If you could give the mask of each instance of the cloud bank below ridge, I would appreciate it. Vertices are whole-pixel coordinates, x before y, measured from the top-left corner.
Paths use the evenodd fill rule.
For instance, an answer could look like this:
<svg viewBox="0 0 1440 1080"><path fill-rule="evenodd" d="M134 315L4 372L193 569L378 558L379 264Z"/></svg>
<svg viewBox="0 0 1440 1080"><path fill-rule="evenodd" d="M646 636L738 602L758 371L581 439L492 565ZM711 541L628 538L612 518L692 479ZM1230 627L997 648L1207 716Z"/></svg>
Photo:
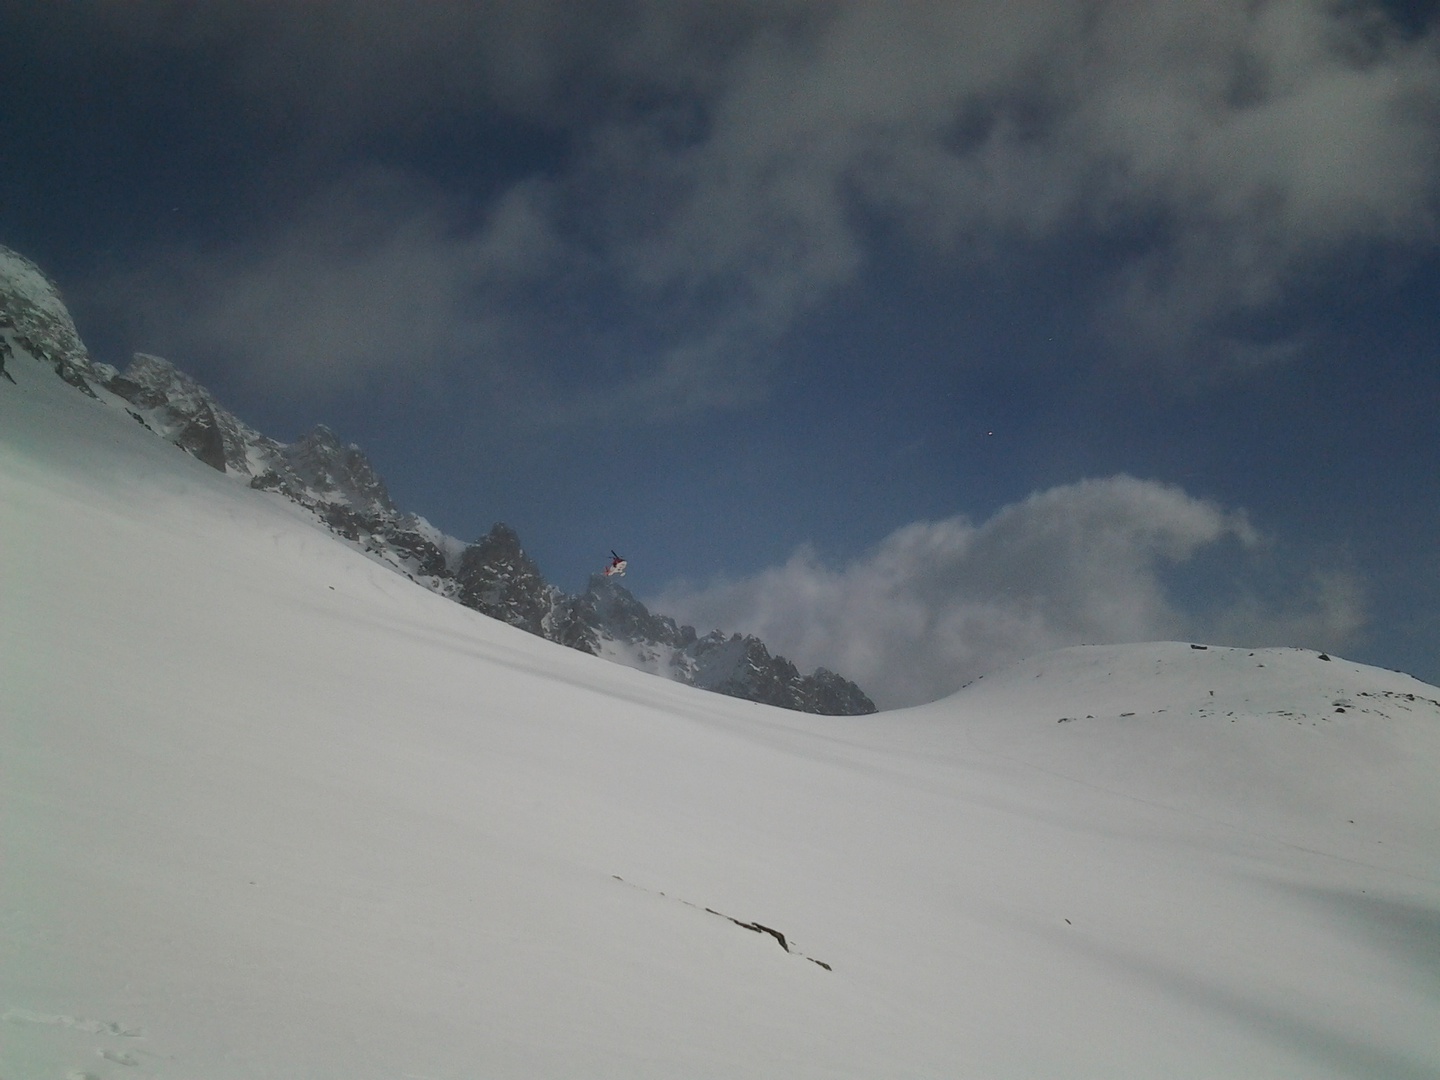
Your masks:
<svg viewBox="0 0 1440 1080"><path fill-rule="evenodd" d="M895 531L864 556L838 569L827 568L812 549L801 548L784 564L746 579L700 588L675 587L654 603L695 625L719 625L757 634L802 666L831 666L857 681L883 709L919 704L944 696L979 675L1027 655L1068 645L1188 638L1252 646L1283 644L1337 649L1363 626L1363 589L1343 571L1325 574L1283 605L1242 590L1217 605L1188 600L1167 579L1166 573L1211 551L1238 563L1256 556L1267 544L1243 514L1188 495L1178 488L1121 475L1056 487L1001 509L979 525L963 517L912 524Z"/></svg>

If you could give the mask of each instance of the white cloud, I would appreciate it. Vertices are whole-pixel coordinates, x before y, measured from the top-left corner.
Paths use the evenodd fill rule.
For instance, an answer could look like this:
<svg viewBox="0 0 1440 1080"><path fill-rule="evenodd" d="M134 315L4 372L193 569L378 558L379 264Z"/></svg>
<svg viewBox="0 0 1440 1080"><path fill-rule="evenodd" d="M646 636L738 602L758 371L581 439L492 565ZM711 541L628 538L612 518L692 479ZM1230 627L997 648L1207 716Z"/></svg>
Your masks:
<svg viewBox="0 0 1440 1080"><path fill-rule="evenodd" d="M670 250L677 273L747 274L757 295L770 288L799 309L811 299L796 275L822 295L863 264L856 215L876 211L893 213L912 235L966 256L1002 242L1103 235L1150 221L1150 235L1117 277L1109 319L1117 340L1149 355L1194 360L1226 320L1263 312L1280 302L1314 264L1364 245L1433 243L1440 181L1440 59L1435 38L1404 42L1371 9L1279 0L1257 3L1154 0L1149 3L996 5L912 4L830 6L799 44L759 33L735 59L711 106L715 127L707 140L682 155L694 186L651 247Z"/></svg>
<svg viewBox="0 0 1440 1080"><path fill-rule="evenodd" d="M387 170L364 170L315 193L291 213L222 252L176 247L153 250L142 265L114 270L94 288L104 303L131 321L136 335L177 357L224 357L255 381L291 388L338 388L379 375L403 374L446 362L498 363L509 327L500 301L512 291L553 274L565 251L539 207L545 195L540 185L517 185L495 204L481 225L460 229L455 201L413 178Z"/></svg>
<svg viewBox="0 0 1440 1080"><path fill-rule="evenodd" d="M350 297L374 298L379 277L402 289L410 273L423 344L447 321L489 324L513 284L537 280L530 260L475 267L476 250L503 240L506 214L522 203L524 233L567 243L570 257L545 264L551 274L615 290L624 309L645 310L667 329L610 381L612 400L655 415L749 400L776 336L864 274L874 229L890 229L959 260L980 260L1011 245L1125 240L1099 321L1123 354L1171 368L1293 357L1302 342L1246 335L1246 321L1276 311L1327 267L1380 246L1433 248L1440 197L1440 33L1407 38L1385 20L1378 3L1307 0L1058 0L997 4L945 0L737 2L531 0L490 4L284 4L255 1L212 12L156 2L116 23L120 41L200 44L228 59L229 84L304 128L310 154L338 153L377 131L424 131L432 116L504 116L534 125L569 147L551 173L520 178L485 234L455 236L423 196L354 259L306 255L318 228L299 217L271 225L269 246L195 257L200 279L236 295L212 301L214 333L234 331L248 309L277 315L302 354L317 358L334 334L336 362L366 369L413 362ZM323 311L308 319L280 292L301 284Z"/></svg>
<svg viewBox="0 0 1440 1080"><path fill-rule="evenodd" d="M885 707L936 700L976 676L1022 656L1071 644L1193 638L1240 644L1291 644L1335 648L1359 629L1361 598L1354 578L1332 574L1316 591L1284 605L1268 604L1245 594L1219 611L1191 612L1166 587L1165 570L1226 543L1253 550L1263 542L1244 515L1157 483L1121 476L1072 484L1037 493L978 524L962 517L905 526L845 568L831 569L809 549L798 550L786 564L747 579L702 589L675 588L654 603L687 623L752 632L804 668L824 665L854 679Z"/></svg>
<svg viewBox="0 0 1440 1080"><path fill-rule="evenodd" d="M1359 579L1352 571L1320 570L1303 579L1293 593L1279 601L1267 603L1252 595L1244 595L1220 611L1194 620L1195 632L1212 640L1241 642L1253 647L1305 645L1321 649L1337 649L1357 639L1367 623L1367 600Z"/></svg>

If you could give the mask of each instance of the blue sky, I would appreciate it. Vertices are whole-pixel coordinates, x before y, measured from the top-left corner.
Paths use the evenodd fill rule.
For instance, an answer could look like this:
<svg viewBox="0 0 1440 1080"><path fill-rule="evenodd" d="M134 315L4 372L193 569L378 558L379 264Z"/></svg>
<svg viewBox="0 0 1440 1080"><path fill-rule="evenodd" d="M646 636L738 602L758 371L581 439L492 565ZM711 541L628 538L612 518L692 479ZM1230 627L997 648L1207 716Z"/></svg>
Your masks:
<svg viewBox="0 0 1440 1080"><path fill-rule="evenodd" d="M837 667L894 704L934 695L997 663L1053 645L1159 636L1318 647L1440 681L1440 30L1435 4L1174 2L1005 4L741 2L348 3L8 3L0 50L0 238L57 279L96 358L122 366L134 349L164 354L262 431L288 441L321 421L367 450L401 506L468 540L501 519L515 526L549 578L573 591L614 547L631 557L635 592L696 625L754 630L803 664Z"/></svg>

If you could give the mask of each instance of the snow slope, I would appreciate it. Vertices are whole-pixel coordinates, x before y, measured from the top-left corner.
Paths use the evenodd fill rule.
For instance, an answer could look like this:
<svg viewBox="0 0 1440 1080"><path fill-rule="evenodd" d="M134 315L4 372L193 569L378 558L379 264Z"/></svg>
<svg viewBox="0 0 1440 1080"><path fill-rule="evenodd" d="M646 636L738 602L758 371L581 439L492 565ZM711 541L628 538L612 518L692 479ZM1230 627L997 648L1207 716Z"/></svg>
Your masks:
<svg viewBox="0 0 1440 1080"><path fill-rule="evenodd" d="M1415 1080L1440 1074L1440 691L1401 675L1290 650L1195 649L1184 643L1066 650L999 672L932 706L866 717L814 717L707 694L553 645L448 602L349 550L282 498L240 487L34 364L14 362L0 404L0 1079L150 1078L799 1077L1355 1077Z"/></svg>

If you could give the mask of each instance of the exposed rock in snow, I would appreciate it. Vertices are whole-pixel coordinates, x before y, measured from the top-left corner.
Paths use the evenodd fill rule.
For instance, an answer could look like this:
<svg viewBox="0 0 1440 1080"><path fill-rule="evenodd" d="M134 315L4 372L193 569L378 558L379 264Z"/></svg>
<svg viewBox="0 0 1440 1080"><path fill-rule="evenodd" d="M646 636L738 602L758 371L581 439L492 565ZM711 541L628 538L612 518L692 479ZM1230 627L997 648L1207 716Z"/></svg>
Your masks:
<svg viewBox="0 0 1440 1080"><path fill-rule="evenodd" d="M515 530L498 522L487 535L465 550L457 575L458 599L467 606L547 639L655 674L726 695L800 711L832 715L854 715L877 711L873 703L855 684L822 668L812 675L802 675L785 657L773 656L758 638L714 631L701 638L693 627L680 625L671 617L653 613L613 578L593 574L584 593L571 598L546 581L534 561L523 550Z"/></svg>
<svg viewBox="0 0 1440 1080"><path fill-rule="evenodd" d="M283 446L247 425L227 409L204 387L162 357L136 352L128 368L104 381L105 389L129 402L133 413L157 433L167 438L218 470L252 477L280 457Z"/></svg>
<svg viewBox="0 0 1440 1080"><path fill-rule="evenodd" d="M701 637L693 627L680 625L670 616L653 614L615 579L593 575L585 593L572 602L573 619L593 629L601 644L600 653L627 664L719 693L800 711L830 715L855 715L876 712L875 704L855 684L821 667L813 675L802 675L787 658L772 655L761 640L751 635L726 635L717 630Z"/></svg>
<svg viewBox="0 0 1440 1080"><path fill-rule="evenodd" d="M539 636L545 636L545 622L556 605L557 591L545 582L536 564L524 551L514 530L498 522L490 532L464 551L456 577L459 590L456 598L468 607Z"/></svg>
<svg viewBox="0 0 1440 1080"><path fill-rule="evenodd" d="M0 333L38 360L46 363L67 382L89 391L86 379L113 375L113 368L98 374L55 284L32 262L10 249L0 246Z"/></svg>

